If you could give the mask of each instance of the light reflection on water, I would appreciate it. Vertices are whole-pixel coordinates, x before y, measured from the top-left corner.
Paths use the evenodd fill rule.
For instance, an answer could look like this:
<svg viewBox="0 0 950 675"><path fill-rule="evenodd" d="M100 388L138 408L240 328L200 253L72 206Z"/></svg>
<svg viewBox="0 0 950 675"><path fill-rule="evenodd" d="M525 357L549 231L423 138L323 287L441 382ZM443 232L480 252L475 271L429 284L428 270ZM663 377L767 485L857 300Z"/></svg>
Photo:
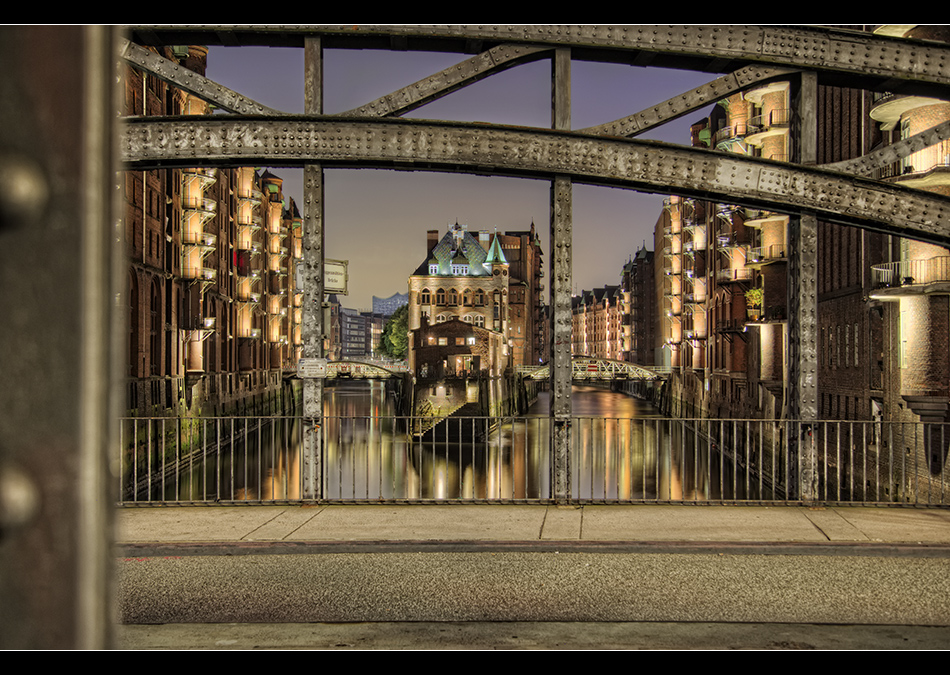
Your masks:
<svg viewBox="0 0 950 675"><path fill-rule="evenodd" d="M337 382L325 389L324 457L326 498L340 500L434 500L457 499L498 500L544 499L550 497L548 393L543 391L524 417L509 419L489 430L484 419L453 421L449 437L418 439L407 433L405 421L397 419L385 383L372 381ZM572 495L579 499L608 500L697 500L733 498L728 465L721 467L707 440L699 443L683 427L661 417L651 404L597 387L577 385L572 394ZM216 461L190 461L172 480L167 477L149 492L173 500L292 500L300 498L300 420L286 419L232 435L240 440L220 447Z"/></svg>

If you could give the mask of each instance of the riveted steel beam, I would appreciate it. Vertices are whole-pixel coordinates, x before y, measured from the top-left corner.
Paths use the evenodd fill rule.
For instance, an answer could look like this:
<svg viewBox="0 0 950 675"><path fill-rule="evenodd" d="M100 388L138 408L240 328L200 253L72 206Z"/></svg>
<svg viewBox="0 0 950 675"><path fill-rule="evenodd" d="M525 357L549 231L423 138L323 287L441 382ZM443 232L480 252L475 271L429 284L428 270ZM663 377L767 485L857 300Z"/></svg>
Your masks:
<svg viewBox="0 0 950 675"><path fill-rule="evenodd" d="M120 48L120 56L132 66L151 73L165 82L190 93L226 111L241 114L278 114L279 112L244 96L169 60L147 49L123 39Z"/></svg>
<svg viewBox="0 0 950 675"><path fill-rule="evenodd" d="M397 116L413 110L492 74L538 58L550 50L549 48L507 44L498 46L469 59L350 111L342 112L339 116Z"/></svg>
<svg viewBox="0 0 950 675"><path fill-rule="evenodd" d="M571 302L572 268L573 187L570 176L556 175L552 181L550 203L550 240L552 251L550 266L551 344L548 362L552 365L550 383L551 395L549 412L551 418L551 496L559 502L567 502L571 496L572 355L572 317ZM571 124L571 50L561 48L556 50L551 65L551 123L553 129L568 130Z"/></svg>
<svg viewBox="0 0 950 675"><path fill-rule="evenodd" d="M307 163L304 168L304 220L302 224L302 242L303 294L301 324L302 358L320 359L324 357L324 335L325 331L323 305L325 287L324 175L322 166L316 163ZM324 381L318 378L306 378L303 382L303 408L304 444L301 466L302 494L305 499L319 500L324 496L323 455L323 413ZM323 108L323 52L320 38L307 39L305 50L305 105L309 113L320 114Z"/></svg>
<svg viewBox="0 0 950 675"><path fill-rule="evenodd" d="M288 46L301 45L306 35L321 35L327 48L390 48L395 39L403 48L467 52L473 43L489 46L506 43L528 43L538 45L571 47L574 59L586 58L623 63L637 62L639 53L652 55L652 65L665 65L726 73L745 61L799 69L813 69L831 75L845 76L856 87L896 90L910 84L919 92L945 90L950 86L950 46L922 40L899 38L837 28L813 26L574 25L315 25L311 26L146 26L129 28L135 40L148 44L174 44L185 43Z"/></svg>
<svg viewBox="0 0 950 675"><path fill-rule="evenodd" d="M779 77L786 77L798 71L792 69L750 65L722 77L625 118L593 127L586 128L578 131L598 135L633 137L672 120L728 97L735 93Z"/></svg>
<svg viewBox="0 0 950 675"><path fill-rule="evenodd" d="M789 314L787 356L788 365L787 414L792 423L788 444L791 463L787 497L813 501L817 499L817 445L813 427L818 418L818 330L817 269L818 219L814 213L805 212L788 219L788 274L787 297ZM796 111L792 132L794 159L804 164L813 164L817 157L817 79L813 73L804 73L794 85L793 101Z"/></svg>
<svg viewBox="0 0 950 675"><path fill-rule="evenodd" d="M325 165L451 171L546 178L561 174L578 182L676 194L788 212L812 211L821 220L857 226L943 245L950 245L950 197L806 167L735 155L645 141L596 137L576 133L457 123L448 124L419 120L359 120L291 116L272 118L212 117L151 120L132 119L126 124L121 149L125 165L135 169L208 165L250 165L299 166L314 161Z"/></svg>
<svg viewBox="0 0 950 675"><path fill-rule="evenodd" d="M866 176L873 175L874 170L888 164L895 163L914 153L935 145L950 138L950 122L945 122L924 131L863 156L854 159L823 165L824 169L857 175Z"/></svg>

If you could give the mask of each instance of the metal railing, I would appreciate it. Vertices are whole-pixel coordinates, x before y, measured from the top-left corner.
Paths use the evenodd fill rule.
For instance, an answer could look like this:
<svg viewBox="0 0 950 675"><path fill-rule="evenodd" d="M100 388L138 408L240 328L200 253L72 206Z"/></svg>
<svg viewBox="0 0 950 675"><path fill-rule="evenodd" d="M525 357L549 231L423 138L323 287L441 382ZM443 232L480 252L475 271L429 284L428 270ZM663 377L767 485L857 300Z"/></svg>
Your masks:
<svg viewBox="0 0 950 675"><path fill-rule="evenodd" d="M950 257L942 256L928 259L906 260L872 266L873 284L877 287L908 286L950 281Z"/></svg>
<svg viewBox="0 0 950 675"><path fill-rule="evenodd" d="M796 503L950 505L947 462L950 430L946 424L828 421L806 424L792 421L574 417L571 424L570 495L571 502L664 503ZM552 468L549 417L452 417L433 420L425 418L333 416L322 419L322 490L325 501L551 501ZM119 502L123 504L172 503L260 503L302 500L300 465L303 429L301 417L127 418L122 420ZM803 460L814 447L815 470Z"/></svg>

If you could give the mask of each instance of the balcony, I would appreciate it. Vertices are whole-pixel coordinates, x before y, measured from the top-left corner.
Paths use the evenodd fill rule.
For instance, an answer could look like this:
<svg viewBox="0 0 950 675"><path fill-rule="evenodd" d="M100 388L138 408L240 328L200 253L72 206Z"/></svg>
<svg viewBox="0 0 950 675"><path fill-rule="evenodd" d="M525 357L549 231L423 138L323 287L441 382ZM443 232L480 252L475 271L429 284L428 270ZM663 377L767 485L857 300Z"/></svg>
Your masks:
<svg viewBox="0 0 950 675"><path fill-rule="evenodd" d="M732 283L752 280L753 270L749 268L734 268L732 269L725 269L719 270L716 274L717 283Z"/></svg>
<svg viewBox="0 0 950 675"><path fill-rule="evenodd" d="M196 211L206 215L212 215L216 212L217 206L217 202L213 199L189 197L182 195L182 208L186 210Z"/></svg>
<svg viewBox="0 0 950 675"><path fill-rule="evenodd" d="M919 189L926 189L934 187L950 185L950 141L944 140L938 144L920 151L913 153L899 162L889 164L875 171L873 176L879 180L886 180Z"/></svg>
<svg viewBox="0 0 950 675"><path fill-rule="evenodd" d="M787 221L788 216L774 212L762 210L746 209L744 226L761 229L764 223L770 221Z"/></svg>
<svg viewBox="0 0 950 675"><path fill-rule="evenodd" d="M186 229L182 234L182 239L184 244L198 246L208 249L212 249L215 247L217 238L215 234L199 231L194 231Z"/></svg>
<svg viewBox="0 0 950 675"><path fill-rule="evenodd" d="M747 123L741 122L736 124L725 127L715 132L713 136L713 145L718 149L722 150L729 149L730 146L743 140L749 131Z"/></svg>
<svg viewBox="0 0 950 675"><path fill-rule="evenodd" d="M746 264L755 267L760 267L772 263L786 260L786 253L784 245L775 244L768 246L750 248L747 257Z"/></svg>
<svg viewBox="0 0 950 675"><path fill-rule="evenodd" d="M924 260L908 260L872 266L872 282L876 289L872 297L879 299L895 298L901 296L924 294L950 294L950 257L936 257Z"/></svg>
<svg viewBox="0 0 950 675"><path fill-rule="evenodd" d="M213 281L216 277L216 269L204 267L193 267L187 266L182 268L182 278L207 281Z"/></svg>
<svg viewBox="0 0 950 675"><path fill-rule="evenodd" d="M238 291L237 298L239 302L254 304L259 304L260 302L261 294L257 292L245 291Z"/></svg>
<svg viewBox="0 0 950 675"><path fill-rule="evenodd" d="M788 133L791 117L791 109L774 109L765 114L753 117L748 123L746 140L749 144L756 145L761 145L764 139L772 136Z"/></svg>
<svg viewBox="0 0 950 675"><path fill-rule="evenodd" d="M251 229L252 231L261 229L263 221L262 215L252 213L252 214L241 217L239 215L239 221L238 223L239 227L246 227Z"/></svg>
<svg viewBox="0 0 950 675"><path fill-rule="evenodd" d="M263 200L263 193L257 187L253 187L248 190L238 190L238 199L242 201L248 202L255 206L260 204Z"/></svg>

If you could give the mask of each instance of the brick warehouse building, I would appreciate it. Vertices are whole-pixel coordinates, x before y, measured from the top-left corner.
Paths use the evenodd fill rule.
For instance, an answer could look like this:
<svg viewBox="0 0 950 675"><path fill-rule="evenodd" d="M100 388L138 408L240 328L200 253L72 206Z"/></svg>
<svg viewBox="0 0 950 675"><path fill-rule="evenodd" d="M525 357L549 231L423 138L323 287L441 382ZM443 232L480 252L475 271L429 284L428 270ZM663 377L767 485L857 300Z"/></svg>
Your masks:
<svg viewBox="0 0 950 675"><path fill-rule="evenodd" d="M300 296L294 291L293 260L300 257L300 215L292 201L283 197L280 177L250 168L226 169L196 168L124 173L123 190L128 258L128 311L129 317L128 408L132 414L173 415L275 409L283 391L283 373L295 366L300 343ZM125 71L125 110L127 114L174 115L211 113L206 103L128 66ZM205 47L167 47L162 56L204 75L207 53Z"/></svg>
<svg viewBox="0 0 950 675"><path fill-rule="evenodd" d="M859 451L873 467L876 453L899 456L922 477L944 471L948 445L924 427L896 427L887 423L947 422L950 411L950 257L943 247L826 222L818 222L818 413L820 419L882 422L833 441L846 454ZM673 368L669 409L678 414L744 418L781 418L786 415L787 333L787 216L682 198L670 197L656 227L656 244L664 259L657 265L658 351ZM950 103L928 98L818 86L817 164L824 165L855 158L950 120ZM721 101L712 116L693 125L693 144L767 157L785 158L791 117L786 84L776 83ZM944 141L877 170L874 178L950 195L950 143ZM947 42L950 32L943 26L879 26L878 32ZM912 500L914 479L901 486L879 477L883 492L894 490Z"/></svg>
<svg viewBox="0 0 950 675"><path fill-rule="evenodd" d="M487 233L469 231L467 226L456 223L442 237L435 229L427 233L427 256L409 279L409 330L415 331L426 325L434 325L455 319L499 333L504 357L495 366L499 373L510 367L537 363L544 357L541 349L543 340L541 286L541 249L533 224L528 232Z"/></svg>

